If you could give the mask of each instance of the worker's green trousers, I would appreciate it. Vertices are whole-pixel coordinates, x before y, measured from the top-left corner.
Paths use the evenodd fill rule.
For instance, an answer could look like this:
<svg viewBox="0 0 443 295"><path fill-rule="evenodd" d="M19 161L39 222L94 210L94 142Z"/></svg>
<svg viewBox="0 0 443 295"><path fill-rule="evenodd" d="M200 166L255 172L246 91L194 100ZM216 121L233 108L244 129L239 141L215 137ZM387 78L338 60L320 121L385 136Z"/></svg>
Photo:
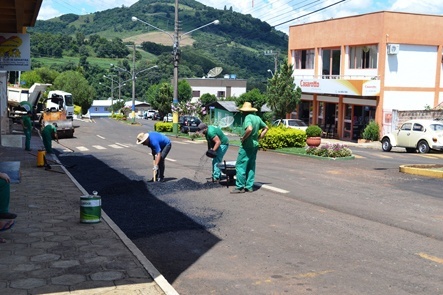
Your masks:
<svg viewBox="0 0 443 295"><path fill-rule="evenodd" d="M10 184L6 181L4 179L0 179L0 213L7 213L9 212L10 192Z"/></svg>
<svg viewBox="0 0 443 295"><path fill-rule="evenodd" d="M216 157L212 159L212 164L213 168L212 177L214 180L219 180L221 176L221 171L218 166L218 164L222 162L223 158L226 153L228 149L229 145L227 145L221 144L217 150L216 153Z"/></svg>
<svg viewBox="0 0 443 295"><path fill-rule="evenodd" d="M24 129L25 139L25 148L26 150L30 150L30 146L32 131L31 129Z"/></svg>
<svg viewBox="0 0 443 295"><path fill-rule="evenodd" d="M240 147L237 158L236 163L236 189L245 189L252 190L254 184L255 178L256 160L258 149L258 147L245 149L242 147Z"/></svg>
<svg viewBox="0 0 443 295"><path fill-rule="evenodd" d="M45 133L42 133L42 140L45 147L46 152L48 153L52 153L52 136Z"/></svg>

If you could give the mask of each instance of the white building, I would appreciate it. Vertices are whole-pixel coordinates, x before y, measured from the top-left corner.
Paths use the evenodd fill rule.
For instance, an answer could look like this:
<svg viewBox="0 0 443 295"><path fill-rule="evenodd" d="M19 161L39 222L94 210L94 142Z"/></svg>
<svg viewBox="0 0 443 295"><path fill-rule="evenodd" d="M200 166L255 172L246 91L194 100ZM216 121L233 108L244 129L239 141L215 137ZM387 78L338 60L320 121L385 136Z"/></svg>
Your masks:
<svg viewBox="0 0 443 295"><path fill-rule="evenodd" d="M215 95L219 99L223 99L227 97L238 97L246 92L246 88L247 80L243 79L232 79L230 75L226 78L187 78L185 79L190 85L192 89L192 98L191 102L196 102L203 94L207 94Z"/></svg>

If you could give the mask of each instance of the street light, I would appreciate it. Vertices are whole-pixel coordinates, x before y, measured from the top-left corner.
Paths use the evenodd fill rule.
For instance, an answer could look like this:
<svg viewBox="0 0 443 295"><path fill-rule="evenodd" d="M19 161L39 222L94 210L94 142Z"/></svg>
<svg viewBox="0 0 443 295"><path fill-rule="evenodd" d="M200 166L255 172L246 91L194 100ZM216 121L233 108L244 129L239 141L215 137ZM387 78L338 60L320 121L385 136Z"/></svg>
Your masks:
<svg viewBox="0 0 443 295"><path fill-rule="evenodd" d="M119 81L119 85L114 87L111 87L104 84L100 82L99 81L99 85L105 86L106 87L110 89L112 94L113 92L117 87L119 89L119 93L121 88L121 87L126 85L126 83L120 83ZM113 97L111 97L111 109L112 113L114 113L113 106ZM119 95L119 97L119 102L121 99ZM127 81L123 81L126 82L127 82ZM131 80L127 80L129 81Z"/></svg>
<svg viewBox="0 0 443 295"><path fill-rule="evenodd" d="M111 80L111 111L112 115L114 113L113 106L114 89L114 81L113 77L115 77L115 75L108 75L110 76L103 75L103 77L108 79Z"/></svg>
<svg viewBox="0 0 443 295"><path fill-rule="evenodd" d="M145 24L166 34L172 39L173 45L174 74L173 81L173 104L178 104L178 75L179 53L179 42L182 37L205 27L213 24L218 25L220 20L215 20L209 23L194 29L179 36L178 6L178 0L175 0L175 18L174 35L172 35L168 32L142 20L141 20L134 16L132 17L132 21L139 21ZM175 110L173 113L173 132L176 133L178 132L178 114Z"/></svg>
<svg viewBox="0 0 443 295"><path fill-rule="evenodd" d="M131 72L123 68L121 68L112 64L110 65L112 66L116 68L117 68L118 71L123 71L128 73L131 74L132 86L132 119L133 117L132 123L135 123L135 87L136 75L154 68L158 68L158 66L156 65L140 71L139 72L135 72L135 45L134 43L133 63L133 67Z"/></svg>
<svg viewBox="0 0 443 295"><path fill-rule="evenodd" d="M274 74L271 69L268 69L267 72L270 72L273 77L274 75Z"/></svg>

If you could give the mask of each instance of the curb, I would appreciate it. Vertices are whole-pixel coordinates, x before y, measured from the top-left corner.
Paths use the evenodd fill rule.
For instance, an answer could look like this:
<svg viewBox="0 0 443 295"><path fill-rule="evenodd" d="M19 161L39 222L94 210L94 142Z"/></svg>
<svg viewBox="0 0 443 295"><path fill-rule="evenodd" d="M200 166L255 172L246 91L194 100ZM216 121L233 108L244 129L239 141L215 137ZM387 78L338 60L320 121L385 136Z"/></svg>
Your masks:
<svg viewBox="0 0 443 295"><path fill-rule="evenodd" d="M437 168L443 169L443 165L429 164L415 164L413 165L401 165L399 168L399 172L410 174L423 176L437 178L443 178L443 170L438 170Z"/></svg>

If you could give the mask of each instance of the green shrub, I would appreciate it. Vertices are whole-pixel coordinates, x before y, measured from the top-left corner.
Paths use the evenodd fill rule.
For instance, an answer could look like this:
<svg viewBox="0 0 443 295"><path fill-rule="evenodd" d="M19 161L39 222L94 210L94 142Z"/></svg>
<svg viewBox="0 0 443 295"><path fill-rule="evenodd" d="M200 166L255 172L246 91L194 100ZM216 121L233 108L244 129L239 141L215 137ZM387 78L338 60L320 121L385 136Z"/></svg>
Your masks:
<svg viewBox="0 0 443 295"><path fill-rule="evenodd" d="M172 132L173 128L173 123L167 122L156 122L154 126L154 130L160 132Z"/></svg>
<svg viewBox="0 0 443 295"><path fill-rule="evenodd" d="M321 136L323 132L321 128L317 125L311 125L307 127L306 132L306 137L319 137Z"/></svg>
<svg viewBox="0 0 443 295"><path fill-rule="evenodd" d="M307 147L306 150L306 154L311 155L313 155L323 157L337 158L342 157L348 157L352 156L352 152L349 148L344 145L340 144L324 144L318 147Z"/></svg>
<svg viewBox="0 0 443 295"><path fill-rule="evenodd" d="M380 130L378 124L373 120L371 120L367 126L365 128L362 134L362 138L366 140L377 141L379 140L379 132Z"/></svg>
<svg viewBox="0 0 443 295"><path fill-rule="evenodd" d="M305 147L306 135L304 131L297 129L286 128L282 126L277 127L271 127L266 134L266 135L260 142L260 147L264 149L276 149L288 147Z"/></svg>

